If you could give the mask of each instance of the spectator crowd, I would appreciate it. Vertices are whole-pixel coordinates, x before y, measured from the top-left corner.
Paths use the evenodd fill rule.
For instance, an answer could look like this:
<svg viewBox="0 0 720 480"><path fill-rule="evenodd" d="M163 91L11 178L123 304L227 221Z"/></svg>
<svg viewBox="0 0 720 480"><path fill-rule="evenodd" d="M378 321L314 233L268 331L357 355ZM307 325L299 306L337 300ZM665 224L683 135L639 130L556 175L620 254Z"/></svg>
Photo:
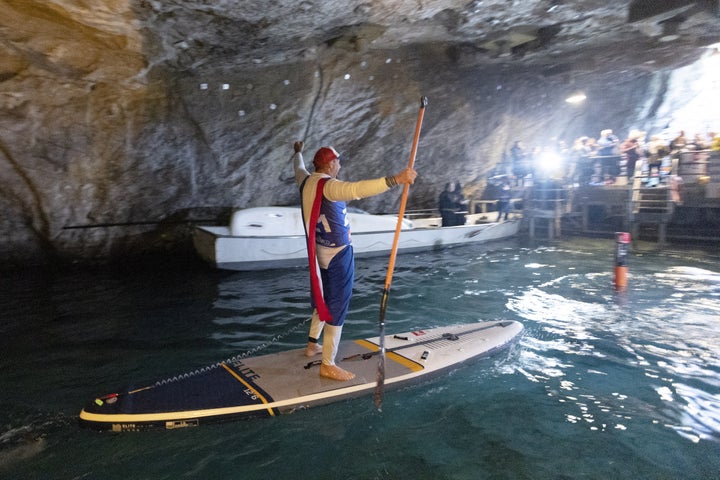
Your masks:
<svg viewBox="0 0 720 480"><path fill-rule="evenodd" d="M513 177L515 186L522 186L530 182L550 178L562 180L567 183L583 185L604 185L616 183L620 177L629 178L641 173L645 181L656 183L664 180L670 173L673 159L678 157L683 151L720 150L720 136L711 131L707 135L697 134L688 137L682 129L670 141L660 135L652 135L648 140L646 131L631 130L625 139L621 140L611 129L603 129L597 138L582 136L574 140L571 146L560 140L549 146L527 149L521 140L516 140L509 151L509 155L492 174Z"/></svg>

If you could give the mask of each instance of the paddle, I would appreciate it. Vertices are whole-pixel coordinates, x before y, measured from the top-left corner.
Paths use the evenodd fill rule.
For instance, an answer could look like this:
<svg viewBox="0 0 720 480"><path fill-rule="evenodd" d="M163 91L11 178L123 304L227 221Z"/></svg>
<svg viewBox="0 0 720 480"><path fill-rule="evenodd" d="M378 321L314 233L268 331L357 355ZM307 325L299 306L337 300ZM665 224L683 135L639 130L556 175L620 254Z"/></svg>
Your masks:
<svg viewBox="0 0 720 480"><path fill-rule="evenodd" d="M391 249L387 273L381 301L379 321L379 356L377 376L377 382L374 394L374 402L377 409L381 411L385 374L385 316L390 287L392 280L397 252L398 243L406 206L409 189L409 184L404 184L398 215L398 220L395 231L393 243ZM425 108L427 104L427 97L421 97L418 117L412 145L408 168L412 168L414 164L420 132L422 124Z"/></svg>

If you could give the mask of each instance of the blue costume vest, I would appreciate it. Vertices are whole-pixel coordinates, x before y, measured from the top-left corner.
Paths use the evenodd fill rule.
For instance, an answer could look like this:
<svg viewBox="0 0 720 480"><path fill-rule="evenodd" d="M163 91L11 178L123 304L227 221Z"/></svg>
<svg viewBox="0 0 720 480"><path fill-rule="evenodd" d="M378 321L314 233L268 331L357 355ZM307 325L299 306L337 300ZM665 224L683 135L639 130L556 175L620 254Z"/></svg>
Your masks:
<svg viewBox="0 0 720 480"><path fill-rule="evenodd" d="M320 216L316 225L316 243L326 247L337 247L351 244L350 229L349 221L347 217L347 211L346 202L338 201L333 202L323 198L320 210Z"/></svg>

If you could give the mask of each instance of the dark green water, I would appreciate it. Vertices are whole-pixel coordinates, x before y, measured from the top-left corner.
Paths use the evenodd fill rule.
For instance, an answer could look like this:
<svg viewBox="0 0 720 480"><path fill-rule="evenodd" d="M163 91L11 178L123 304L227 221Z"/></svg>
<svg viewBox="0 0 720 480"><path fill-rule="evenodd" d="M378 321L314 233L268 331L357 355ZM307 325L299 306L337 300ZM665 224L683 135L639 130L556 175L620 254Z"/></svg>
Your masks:
<svg viewBox="0 0 720 480"><path fill-rule="evenodd" d="M377 413L369 396L284 416L172 431L114 434L81 430L75 420L84 403L121 385L163 379L249 351L266 353L302 346L306 337L307 297L305 271L221 272L205 268L98 270L45 274L5 275L0 278L0 479L532 479L720 479L720 250L677 249L630 254L629 291L619 295L613 288L613 241L582 239L529 248L512 241L398 257L386 318L388 333L471 321L507 318L521 321L527 330L517 346L494 357L471 364L432 382L385 394L383 411ZM344 333L346 339L377 335L378 308L388 259L358 259L355 295Z"/></svg>

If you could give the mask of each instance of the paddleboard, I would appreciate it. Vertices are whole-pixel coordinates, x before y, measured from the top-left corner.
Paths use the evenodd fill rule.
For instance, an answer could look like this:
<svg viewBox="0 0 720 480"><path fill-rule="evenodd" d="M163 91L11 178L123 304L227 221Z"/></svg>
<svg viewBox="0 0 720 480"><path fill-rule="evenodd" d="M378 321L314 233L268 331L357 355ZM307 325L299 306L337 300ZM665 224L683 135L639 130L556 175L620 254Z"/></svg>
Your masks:
<svg viewBox="0 0 720 480"><path fill-rule="evenodd" d="M379 349L379 337L357 340L347 340L340 343L336 361L341 367L356 374L354 380L342 382L319 377L320 356L305 357L304 348L222 362L191 373L145 386L132 386L96 398L82 409L79 416L81 426L99 430L132 431L156 428L173 429L252 417L270 417L354 397L372 394L376 385ZM510 345L523 331L522 323L514 321L491 321L434 328L385 336L385 373L384 388L388 390L429 379L473 359L490 355Z"/></svg>

